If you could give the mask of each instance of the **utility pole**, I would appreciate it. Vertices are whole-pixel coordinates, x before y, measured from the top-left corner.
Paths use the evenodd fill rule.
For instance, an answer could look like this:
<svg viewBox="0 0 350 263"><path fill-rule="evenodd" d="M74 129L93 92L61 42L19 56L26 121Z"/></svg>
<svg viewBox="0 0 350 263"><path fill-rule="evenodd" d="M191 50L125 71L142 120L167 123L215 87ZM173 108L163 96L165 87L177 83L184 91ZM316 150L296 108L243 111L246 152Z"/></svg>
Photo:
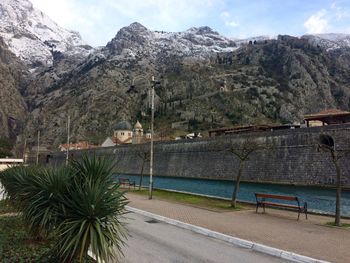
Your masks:
<svg viewBox="0 0 350 263"><path fill-rule="evenodd" d="M153 181L153 146L154 122L154 92L155 84L156 84L154 76L152 76L151 95L151 137L150 156L150 173L149 192L149 197L150 201L152 199Z"/></svg>
<svg viewBox="0 0 350 263"><path fill-rule="evenodd" d="M66 154L66 165L68 165L69 159L69 149L70 133L70 117L68 114L67 129L67 147L66 151L67 149Z"/></svg>
<svg viewBox="0 0 350 263"><path fill-rule="evenodd" d="M37 147L36 162L37 166L39 163L39 153L40 139L40 130L38 130L37 139Z"/></svg>

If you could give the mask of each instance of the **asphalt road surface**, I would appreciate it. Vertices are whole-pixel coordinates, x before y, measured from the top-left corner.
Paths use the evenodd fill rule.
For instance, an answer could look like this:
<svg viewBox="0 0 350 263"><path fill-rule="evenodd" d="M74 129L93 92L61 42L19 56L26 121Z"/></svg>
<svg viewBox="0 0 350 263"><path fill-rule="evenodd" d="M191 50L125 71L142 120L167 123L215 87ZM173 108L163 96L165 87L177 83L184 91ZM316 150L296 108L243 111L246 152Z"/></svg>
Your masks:
<svg viewBox="0 0 350 263"><path fill-rule="evenodd" d="M166 263L170 262L175 263L185 263L189 262L193 263L202 262L218 262L223 263L227 262L248 263L260 263L289 262L281 259L232 245L232 244L189 231L181 228L154 220L134 213L127 214L128 220L128 226L130 237L128 238L127 245L124 249L125 258L115 262L134 263L139 262Z"/></svg>

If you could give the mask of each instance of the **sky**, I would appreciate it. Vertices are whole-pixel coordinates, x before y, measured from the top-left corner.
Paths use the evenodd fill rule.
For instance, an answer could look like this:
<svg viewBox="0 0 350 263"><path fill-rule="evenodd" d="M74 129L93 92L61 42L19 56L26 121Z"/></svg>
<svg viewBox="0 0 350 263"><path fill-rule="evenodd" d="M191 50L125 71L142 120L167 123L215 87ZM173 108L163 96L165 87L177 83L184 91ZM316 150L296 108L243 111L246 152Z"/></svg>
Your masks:
<svg viewBox="0 0 350 263"><path fill-rule="evenodd" d="M84 41L93 46L102 46L112 39L121 28L137 21L152 30L171 31L171 32L184 31L192 27L207 26L230 38L245 38L264 35L275 36L279 34L286 34L296 36L300 36L304 34L329 33L350 33L350 0L233 0L56 0L30 0L36 7L48 15L60 25L66 28L80 32Z"/></svg>

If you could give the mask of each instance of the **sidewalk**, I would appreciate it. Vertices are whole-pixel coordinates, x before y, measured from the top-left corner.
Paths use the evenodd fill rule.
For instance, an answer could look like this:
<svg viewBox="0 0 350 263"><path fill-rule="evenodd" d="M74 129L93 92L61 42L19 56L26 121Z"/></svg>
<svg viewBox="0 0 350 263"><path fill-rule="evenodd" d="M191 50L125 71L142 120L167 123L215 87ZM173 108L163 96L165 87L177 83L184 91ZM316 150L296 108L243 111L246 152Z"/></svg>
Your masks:
<svg viewBox="0 0 350 263"><path fill-rule="evenodd" d="M326 260L333 262L349 262L350 254L350 229L341 229L328 227L321 225L334 219L329 217L310 215L307 221L302 214L299 221L296 220L297 214L294 212L283 211L271 209L266 209L266 214L256 214L254 209L239 211L219 212L156 199L150 200L147 197L127 192L126 196L130 201L129 206L167 217L187 223L203 227L208 229L262 244L319 259Z"/></svg>

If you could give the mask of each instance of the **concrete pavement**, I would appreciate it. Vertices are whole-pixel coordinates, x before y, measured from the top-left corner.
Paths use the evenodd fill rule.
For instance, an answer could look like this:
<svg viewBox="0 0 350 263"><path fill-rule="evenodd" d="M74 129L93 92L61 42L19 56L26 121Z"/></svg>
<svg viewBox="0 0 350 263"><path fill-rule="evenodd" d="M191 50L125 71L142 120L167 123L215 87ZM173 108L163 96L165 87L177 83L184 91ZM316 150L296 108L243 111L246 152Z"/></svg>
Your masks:
<svg viewBox="0 0 350 263"><path fill-rule="evenodd" d="M297 216L295 212L290 212L271 209L267 209L267 214L256 214L255 209L251 209L240 211L214 211L167 201L155 199L149 200L145 197L137 194L127 193L127 197L130 201L129 206L177 220L243 239L307 256L333 262L349 262L350 254L350 230L334 228L324 226L324 223L334 220L331 218L322 216L310 215L309 220L305 220L302 216L300 221L296 220Z"/></svg>
<svg viewBox="0 0 350 263"><path fill-rule="evenodd" d="M133 213L128 213L128 228L131 236L127 241L128 246L124 248L125 257L120 262L128 263L141 262L139 263L158 262L166 263L175 262L189 262L193 263L212 262L230 263L234 262L247 263L252 263L259 262L263 263L288 262L277 258L250 250L238 247L230 244L226 242L204 236L196 233L161 222L152 219L144 216Z"/></svg>

